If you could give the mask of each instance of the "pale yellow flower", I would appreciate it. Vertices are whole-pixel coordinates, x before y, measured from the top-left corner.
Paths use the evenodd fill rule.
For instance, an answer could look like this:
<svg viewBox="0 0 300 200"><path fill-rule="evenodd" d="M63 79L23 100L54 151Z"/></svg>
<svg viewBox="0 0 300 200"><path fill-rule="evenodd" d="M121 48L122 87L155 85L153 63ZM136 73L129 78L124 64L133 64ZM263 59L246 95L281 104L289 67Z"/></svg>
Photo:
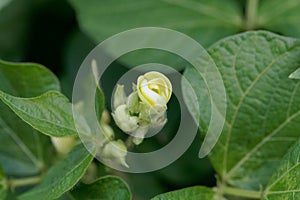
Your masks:
<svg viewBox="0 0 300 200"><path fill-rule="evenodd" d="M171 83L167 77L161 73L152 71L138 77L137 85L137 89L138 95L141 101L152 108L157 109L166 109L166 105L168 101L169 101L172 94L172 87Z"/></svg>

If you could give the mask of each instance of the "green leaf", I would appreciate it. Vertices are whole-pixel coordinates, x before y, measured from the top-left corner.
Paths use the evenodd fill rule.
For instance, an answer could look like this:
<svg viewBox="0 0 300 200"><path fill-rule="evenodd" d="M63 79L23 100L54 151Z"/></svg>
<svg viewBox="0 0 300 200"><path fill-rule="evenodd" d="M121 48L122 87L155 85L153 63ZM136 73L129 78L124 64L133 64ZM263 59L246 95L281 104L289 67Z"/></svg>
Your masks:
<svg viewBox="0 0 300 200"><path fill-rule="evenodd" d="M152 200L171 200L169 199L176 200L186 199L191 200L217 200L226 200L223 198L218 196L216 192L213 189L205 187L199 186L195 186L193 187L187 188L171 192L165 193L166 194L161 194L151 199Z"/></svg>
<svg viewBox="0 0 300 200"><path fill-rule="evenodd" d="M49 138L38 133L38 132L23 121L10 110L5 104L0 101L0 164L2 165L3 169L7 175L28 176L40 173L44 168L48 158L47 146L50 144ZM30 63L14 63L2 61L0 59L0 90L12 95L20 97L34 97L44 93L50 90L59 90L59 84L57 78L47 69L41 65Z"/></svg>
<svg viewBox="0 0 300 200"><path fill-rule="evenodd" d="M43 179L41 183L31 190L27 192L19 197L20 200L26 200L39 199L50 200L55 199L59 197L64 193L72 188L79 180L81 178L91 162L93 158L93 155L89 153L86 149L82 143L73 149L67 156L64 160L54 165L46 174Z"/></svg>
<svg viewBox="0 0 300 200"><path fill-rule="evenodd" d="M6 181L6 177L3 171L1 165L0 167L0 200L4 200L6 198L7 194L7 188Z"/></svg>
<svg viewBox="0 0 300 200"><path fill-rule="evenodd" d="M298 69L289 75L289 78L294 79L300 79L300 68Z"/></svg>
<svg viewBox="0 0 300 200"><path fill-rule="evenodd" d="M300 62L300 44L298 40L279 36L265 31L254 31L237 35L224 39L212 46L208 51L214 60L222 76L227 93L227 109L226 122L220 138L210 155L210 159L214 167L225 183L241 188L255 190L259 190L260 186L264 186L278 165L282 157L293 143L299 138L300 120L300 91L299 82L288 78L289 74L296 70L299 66ZM199 101L200 112L207 108L209 104L205 87L202 87L203 81L197 77L197 73L188 72L184 75L193 82L193 86L198 96L205 96ZM200 126L210 121L210 109L201 116ZM204 131L207 125L202 127Z"/></svg>
<svg viewBox="0 0 300 200"><path fill-rule="evenodd" d="M60 90L59 81L53 73L43 66L38 64L32 63L19 63L7 62L0 59L0 90L12 95L20 97L33 97L38 96L50 90Z"/></svg>
<svg viewBox="0 0 300 200"><path fill-rule="evenodd" d="M299 17L300 2L297 0L265 0L261 1L258 9L257 26L260 27L266 28L271 31L278 32L287 35L287 36L300 37Z"/></svg>
<svg viewBox="0 0 300 200"><path fill-rule="evenodd" d="M149 27L158 27L169 28L184 33L198 41L204 46L207 46L221 38L236 32L240 30L242 23L242 13L237 2L233 0L222 1L214 0L209 1L201 0L191 0L187 1L173 0L142 0L138 1L132 0L122 0L124 1L112 0L101 1L95 0L89 0L88 3L83 0L69 0L77 13L77 17L79 21L81 28L91 36L97 43L102 41L113 35L132 28ZM149 62L156 62L161 63L162 59L170 62L170 66L177 68L182 68L183 61L176 56L165 52L151 49L146 50L131 52L120 59L130 66L135 66ZM142 38L144 41L148 38ZM190 52L190 49L185 50Z"/></svg>
<svg viewBox="0 0 300 200"><path fill-rule="evenodd" d="M101 178L90 184L85 184L81 183L79 186L74 188L74 190L70 191L74 198L79 200L82 199L105 200L131 200L131 194L127 184L121 179L117 177L113 176L107 176L102 178Z"/></svg>
<svg viewBox="0 0 300 200"><path fill-rule="evenodd" d="M263 199L267 200L271 200L294 199L300 199L300 185L299 181L300 173L300 139L288 152L283 159L279 168L273 175L268 184L264 193L264 197Z"/></svg>
<svg viewBox="0 0 300 200"><path fill-rule="evenodd" d="M23 98L15 97L5 93L0 90L0 99L16 113L19 117L30 125L37 130L45 134L50 136L59 137L77 135L77 132L74 123L72 112L72 105L66 97L59 92L55 91L50 91L40 96L32 98Z"/></svg>

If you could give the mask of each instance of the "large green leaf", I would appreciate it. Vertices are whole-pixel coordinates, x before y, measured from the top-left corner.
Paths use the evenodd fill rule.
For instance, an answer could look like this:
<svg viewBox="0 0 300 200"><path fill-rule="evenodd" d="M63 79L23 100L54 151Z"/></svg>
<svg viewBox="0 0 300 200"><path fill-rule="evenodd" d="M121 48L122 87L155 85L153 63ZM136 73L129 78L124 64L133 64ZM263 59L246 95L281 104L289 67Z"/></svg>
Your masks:
<svg viewBox="0 0 300 200"><path fill-rule="evenodd" d="M81 199L105 200L131 200L131 194L129 189L127 185L124 181L117 177L111 176L107 176L102 178L101 178L90 184L84 184L82 182L79 186L74 188L75 189L71 191L72 196L76 199L80 200Z"/></svg>
<svg viewBox="0 0 300 200"><path fill-rule="evenodd" d="M64 193L72 188L79 180L81 178L91 162L93 158L93 155L89 153L86 149L82 143L73 149L67 156L64 160L54 165L46 174L41 183L31 190L24 194L19 197L20 200L27 200L38 199L51 200L55 199L59 197Z"/></svg>
<svg viewBox="0 0 300 200"><path fill-rule="evenodd" d="M4 103L0 102L0 163L7 175L13 175L24 176L36 174L43 170L48 157L46 149L49 144L49 138L40 134L34 129L24 122L9 109ZM22 63L15 63L5 62L0 60L0 90L12 95L20 97L34 97L44 93L50 90L59 90L59 84L57 79L49 70L38 64Z"/></svg>
<svg viewBox="0 0 300 200"><path fill-rule="evenodd" d="M300 2L297 0L265 0L261 1L258 9L257 26L260 27L266 28L271 31L278 32L284 34L288 36L300 37L300 29L299 24L300 14L299 16Z"/></svg>
<svg viewBox="0 0 300 200"><path fill-rule="evenodd" d="M261 185L265 185L289 147L299 138L300 120L300 93L299 82L288 78L289 74L296 70L300 63L300 44L298 40L279 36L265 31L256 31L236 35L222 40L214 45L209 49L209 53L215 61L222 76L227 93L227 113L225 126L218 142L211 154L210 159L214 167L225 183L241 188L252 189L259 189ZM192 83L199 96L204 96L199 103L201 120L200 125L204 124L210 120L210 112L206 110L209 104L205 87L202 87L203 81L191 70L184 74ZM205 130L205 125L201 130Z"/></svg>
<svg viewBox="0 0 300 200"><path fill-rule="evenodd" d="M77 12L78 17L81 27L85 30L98 42L102 41L114 34L133 28L151 26L163 27L181 31L196 39L202 44L206 46L219 39L236 31L240 28L242 21L241 13L239 7L235 1L231 0L224 2L216 0L207 1L203 0L190 0L186 1L172 0L155 0L151 1L143 0L139 1L129 0L120 1L114 0L107 0L103 1L91 0L87 1L81 0L69 0ZM151 12L150 16L148 12Z"/></svg>
<svg viewBox="0 0 300 200"><path fill-rule="evenodd" d="M193 187L187 188L159 195L151 199L152 200L171 200L169 199L176 200L186 199L191 200L226 200L222 197L219 197L217 193L213 189L205 187L199 186L195 186Z"/></svg>
<svg viewBox="0 0 300 200"><path fill-rule="evenodd" d="M203 0L189 0L185 1L175 0L142 0L138 1L132 0L125 0L121 1L115 0L106 0L102 1L94 0L69 0L75 9L81 28L91 36L97 43L102 41L113 35L126 30L134 28L147 27L158 27L169 28L184 33L200 42L201 45L207 46L223 37L239 31L242 25L242 18L241 10L237 2L233 0L222 1L214 0L207 1ZM142 64L149 62L158 62L167 61L170 66L182 69L183 61L176 56L168 53L155 50L147 50L131 52L120 59L131 66ZM136 38L136 42L140 40L150 40L144 37L142 38ZM173 43L177 41L169 41ZM185 50L190 52L190 49Z"/></svg>
<svg viewBox="0 0 300 200"><path fill-rule="evenodd" d="M39 131L47 135L57 137L68 136L73 135L77 135L72 114L72 106L68 99L63 95L59 92L55 91L50 91L40 96L32 98L21 98L9 95L5 93L0 90L0 99L8 106L22 119L34 128Z"/></svg>
<svg viewBox="0 0 300 200"><path fill-rule="evenodd" d="M295 199L300 199L300 184L299 180L300 174L300 139L290 150L285 157L284 157L280 167L274 174L270 180L264 193L264 199L267 200L272 200Z"/></svg>

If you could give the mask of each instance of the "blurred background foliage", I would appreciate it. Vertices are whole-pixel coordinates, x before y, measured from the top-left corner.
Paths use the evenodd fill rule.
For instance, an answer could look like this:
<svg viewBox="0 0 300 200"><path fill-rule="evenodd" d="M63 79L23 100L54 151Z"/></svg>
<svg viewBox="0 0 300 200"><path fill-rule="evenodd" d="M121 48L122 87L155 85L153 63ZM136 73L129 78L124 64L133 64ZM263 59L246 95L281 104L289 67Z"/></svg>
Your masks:
<svg viewBox="0 0 300 200"><path fill-rule="evenodd" d="M47 67L57 75L61 83L63 93L71 99L73 83L78 69L86 56L97 44L113 34L135 27L150 26L160 26L182 31L200 42L204 47L208 47L216 41L226 36L252 29L264 28L276 32L282 30L281 34L292 36L299 36L300 29L295 26L294 13L298 12L299 4L294 8L295 0L291 0L284 7L280 6L280 0L274 1L263 1L258 10L259 17L256 24L245 23L246 9L246 1L234 0L219 1L219 0L203 1L216 10L203 10L202 16L189 11L177 10L176 5L166 5L167 3L176 4L178 0L170 1L166 0L161 6L156 6L157 0L140 1L126 0L127 1L106 0L0 0L0 59L19 62L32 62L39 63ZM200 133L185 154L170 166L155 172L140 174L133 174L123 173L108 169L99 162L95 162L98 170L98 175L114 174L124 178L129 185L135 199L147 199L161 193L190 186L199 185L213 186L217 184L213 169L208 159L198 159L198 153L201 142ZM110 107L110 97L115 84L120 77L130 69L118 62L114 62L112 67L107 70L101 81L101 85L106 96L106 106ZM142 147L136 148L136 151L145 151L160 147L160 140L169 140L173 137L172 133L173 128L172 124L176 124L180 120L178 116L179 109L170 109L168 116L169 123L164 129L168 135L149 140ZM172 98L169 106L178 107L176 99ZM195 30L193 20L197 20L199 27ZM271 16L277 8L276 17ZM131 13L131 9L137 10L139 11ZM215 15L206 15L213 11ZM191 5L197 1L190 0ZM285 23L287 19L292 23ZM218 14L218 9L223 12ZM137 3L132 6L132 2ZM80 15L76 15L76 10Z"/></svg>

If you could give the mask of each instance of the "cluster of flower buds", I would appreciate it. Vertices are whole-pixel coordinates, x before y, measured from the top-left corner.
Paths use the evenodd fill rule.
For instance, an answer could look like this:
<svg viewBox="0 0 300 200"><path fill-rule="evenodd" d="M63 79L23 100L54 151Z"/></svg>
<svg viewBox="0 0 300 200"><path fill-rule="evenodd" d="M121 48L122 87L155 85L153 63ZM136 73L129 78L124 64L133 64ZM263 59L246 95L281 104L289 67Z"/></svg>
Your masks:
<svg viewBox="0 0 300 200"><path fill-rule="evenodd" d="M133 84L133 92L127 96L123 85L118 85L113 96L113 105L114 109L112 115L115 122L121 130L131 135L130 139L134 145L140 145L151 128L158 129L164 126L167 121L166 113L167 109L167 104L172 94L172 86L168 78L161 73L152 71L138 77L137 84ZM126 162L127 150L126 144L121 140L115 138L114 131L109 124L110 122L110 116L106 109L104 110L100 122L100 127L102 135L99 139L92 134L92 140L97 142L97 155L107 162L112 162L120 164L126 167L129 167ZM74 144L76 139L73 137L66 137L64 138L52 138L52 141L56 149L59 153L64 155L67 154ZM91 131L85 120L82 120L82 127L87 128L87 134ZM82 104L80 103L75 105L79 111L84 108ZM93 61L92 66L94 71L97 69L96 62Z"/></svg>
<svg viewBox="0 0 300 200"><path fill-rule="evenodd" d="M158 72L152 71L138 77L137 84L133 84L133 91L128 97L125 93L124 86L122 85L117 85L114 95L113 105L114 109L112 115L116 123L121 130L133 136L133 143L138 146L144 139L147 133L150 128L159 128L165 125L167 121L166 112L167 108L167 104L170 99L172 92L172 86L168 78L164 75Z"/></svg>

